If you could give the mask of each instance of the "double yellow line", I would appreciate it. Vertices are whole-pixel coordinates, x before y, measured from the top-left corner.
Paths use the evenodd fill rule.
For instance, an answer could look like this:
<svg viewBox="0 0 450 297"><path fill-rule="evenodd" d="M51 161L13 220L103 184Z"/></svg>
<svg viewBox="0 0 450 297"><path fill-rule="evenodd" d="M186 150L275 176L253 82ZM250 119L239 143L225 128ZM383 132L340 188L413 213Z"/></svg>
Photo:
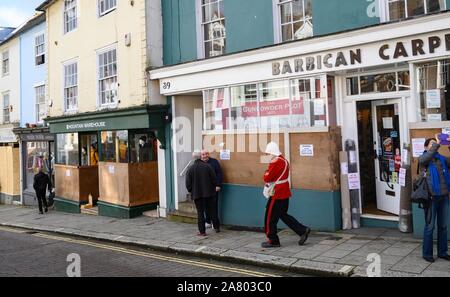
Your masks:
<svg viewBox="0 0 450 297"><path fill-rule="evenodd" d="M58 241L94 247L96 248L118 252L126 254L148 258L180 264L215 270L234 273L242 275L246 275L252 277L280 277L277 275L261 272L219 265L198 261L190 260L144 252L103 244L91 242L85 240L81 240L46 234L40 233L32 234L32 235L38 237ZM9 228L0 227L0 231L3 231L17 233L25 233L28 232Z"/></svg>

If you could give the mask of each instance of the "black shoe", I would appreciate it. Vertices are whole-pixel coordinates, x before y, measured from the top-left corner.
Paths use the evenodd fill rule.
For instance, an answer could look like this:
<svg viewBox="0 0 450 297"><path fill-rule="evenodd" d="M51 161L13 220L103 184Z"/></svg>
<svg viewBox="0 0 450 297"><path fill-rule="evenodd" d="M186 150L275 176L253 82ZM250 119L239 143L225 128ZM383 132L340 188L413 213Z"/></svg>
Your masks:
<svg viewBox="0 0 450 297"><path fill-rule="evenodd" d="M277 248L281 246L278 242L278 244L274 244L269 242L263 242L261 245L262 248Z"/></svg>
<svg viewBox="0 0 450 297"><path fill-rule="evenodd" d="M450 261L450 255L447 255L443 256L439 256L439 258L449 261Z"/></svg>
<svg viewBox="0 0 450 297"><path fill-rule="evenodd" d="M298 243L300 246L304 245L304 244L308 238L309 234L310 234L311 230L310 228L307 228L305 232L300 238L300 239Z"/></svg>
<svg viewBox="0 0 450 297"><path fill-rule="evenodd" d="M48 208L46 207L44 211L47 213L48 212Z"/></svg>
<svg viewBox="0 0 450 297"><path fill-rule="evenodd" d="M435 261L433 257L423 257L423 259L427 261L427 262L434 263Z"/></svg>
<svg viewBox="0 0 450 297"><path fill-rule="evenodd" d="M39 214L43 214L43 211L39 211Z"/></svg>

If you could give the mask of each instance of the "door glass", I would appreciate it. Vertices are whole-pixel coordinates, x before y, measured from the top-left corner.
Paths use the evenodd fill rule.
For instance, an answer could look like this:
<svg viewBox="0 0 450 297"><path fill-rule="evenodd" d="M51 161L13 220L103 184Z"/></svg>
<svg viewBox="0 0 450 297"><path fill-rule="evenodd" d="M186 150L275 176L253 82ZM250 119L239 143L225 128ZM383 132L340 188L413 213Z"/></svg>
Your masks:
<svg viewBox="0 0 450 297"><path fill-rule="evenodd" d="M377 122L378 152L379 171L379 179L384 182L398 184L398 176L401 165L401 158L400 154L401 150L400 133L399 121L398 104L392 104L390 105L376 106Z"/></svg>

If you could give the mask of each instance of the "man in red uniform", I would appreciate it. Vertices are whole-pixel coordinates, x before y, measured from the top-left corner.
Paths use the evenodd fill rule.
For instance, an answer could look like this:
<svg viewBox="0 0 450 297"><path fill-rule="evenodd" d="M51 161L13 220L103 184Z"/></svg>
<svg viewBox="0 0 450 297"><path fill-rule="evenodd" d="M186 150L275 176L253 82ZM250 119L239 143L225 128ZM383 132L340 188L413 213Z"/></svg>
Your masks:
<svg viewBox="0 0 450 297"><path fill-rule="evenodd" d="M300 236L299 245L303 245L307 239L311 229L305 226L300 223L293 217L288 214L289 203L289 199L292 195L291 194L289 180L289 163L282 155L277 144L274 142L270 142L266 148L266 154L270 155L273 157L268 169L265 173L263 178L265 183L276 183L274 193L268 200L265 215L265 231L268 241L262 243L262 248L267 248L280 247L279 237L277 235L277 224L280 219L290 228Z"/></svg>

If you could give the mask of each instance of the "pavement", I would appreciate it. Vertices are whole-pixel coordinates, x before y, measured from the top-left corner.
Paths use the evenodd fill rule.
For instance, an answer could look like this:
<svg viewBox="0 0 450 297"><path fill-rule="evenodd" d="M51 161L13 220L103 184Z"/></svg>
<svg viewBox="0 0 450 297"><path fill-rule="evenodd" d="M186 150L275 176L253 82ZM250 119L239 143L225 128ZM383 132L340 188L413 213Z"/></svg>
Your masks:
<svg viewBox="0 0 450 297"><path fill-rule="evenodd" d="M143 216L128 220L123 220L99 216L63 213L51 210L46 215L39 215L36 208L10 205L0 205L0 226L24 228L39 231L43 231L127 244L163 251L243 264L247 264L309 275L353 277L368 277L367 271L380 271L379 275L383 277L450 277L450 262L440 259L431 264L423 260L421 256L422 242L409 234L404 234L392 229L372 228L355 229L333 233L325 232L312 232L304 246L297 245L299 237L290 230L283 230L279 232L282 247L273 249L262 249L260 243L266 240L264 233L249 231L235 231L224 228L219 234L210 229L207 230L208 236L204 238L197 237L197 225L167 221L163 218L152 218ZM377 261L381 264L378 270L371 269Z"/></svg>

